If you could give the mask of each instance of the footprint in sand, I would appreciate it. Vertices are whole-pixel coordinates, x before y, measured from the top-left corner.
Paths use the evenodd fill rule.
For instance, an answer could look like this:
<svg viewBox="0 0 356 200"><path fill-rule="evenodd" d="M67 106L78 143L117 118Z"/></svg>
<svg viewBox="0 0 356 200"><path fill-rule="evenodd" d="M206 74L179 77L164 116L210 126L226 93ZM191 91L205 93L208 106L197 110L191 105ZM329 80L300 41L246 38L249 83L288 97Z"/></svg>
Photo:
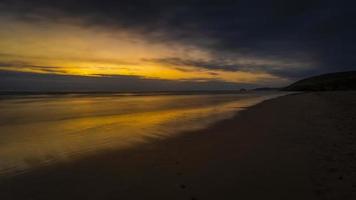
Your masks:
<svg viewBox="0 0 356 200"><path fill-rule="evenodd" d="M181 189L186 189L188 187L186 185L182 184L180 186Z"/></svg>
<svg viewBox="0 0 356 200"><path fill-rule="evenodd" d="M181 184L179 185L180 189L184 190L188 188L187 187L185 184ZM177 172L176 175L178 176L182 176L182 173L181 172ZM180 165L180 162L178 161L175 162L176 165ZM193 197L192 196L191 200L197 200L197 198Z"/></svg>

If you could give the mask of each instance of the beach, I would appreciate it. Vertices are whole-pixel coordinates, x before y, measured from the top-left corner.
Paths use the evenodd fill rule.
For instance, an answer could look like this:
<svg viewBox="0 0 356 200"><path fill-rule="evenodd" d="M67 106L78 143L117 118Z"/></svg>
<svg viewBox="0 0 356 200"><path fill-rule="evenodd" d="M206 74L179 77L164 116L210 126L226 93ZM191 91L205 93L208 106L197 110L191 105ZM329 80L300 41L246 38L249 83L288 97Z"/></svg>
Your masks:
<svg viewBox="0 0 356 200"><path fill-rule="evenodd" d="M40 167L17 175L0 177L0 200L33 199L171 199L203 200L208 199L299 199L356 199L356 92L342 91L339 92L316 92L292 94L265 101L237 113L234 117L217 122L204 129L191 131L163 139L152 139L144 144L125 149L106 151L78 159L63 161L52 165Z"/></svg>

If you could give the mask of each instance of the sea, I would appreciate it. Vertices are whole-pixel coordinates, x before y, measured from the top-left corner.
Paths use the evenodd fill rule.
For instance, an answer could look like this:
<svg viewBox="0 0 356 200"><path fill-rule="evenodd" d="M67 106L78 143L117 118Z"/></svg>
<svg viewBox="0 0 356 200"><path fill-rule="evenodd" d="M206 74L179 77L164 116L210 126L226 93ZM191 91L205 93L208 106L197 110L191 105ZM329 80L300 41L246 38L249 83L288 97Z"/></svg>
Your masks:
<svg viewBox="0 0 356 200"><path fill-rule="evenodd" d="M246 92L220 93L203 92L167 92L145 93L83 93L75 94L69 93L61 94L32 94L0 95L0 175L23 173L34 168L59 162L64 162L108 151L132 148L157 140L161 140L181 134L194 134L195 130L204 129L222 120L230 118L247 108L263 101L285 95L285 92L267 91L250 91Z"/></svg>

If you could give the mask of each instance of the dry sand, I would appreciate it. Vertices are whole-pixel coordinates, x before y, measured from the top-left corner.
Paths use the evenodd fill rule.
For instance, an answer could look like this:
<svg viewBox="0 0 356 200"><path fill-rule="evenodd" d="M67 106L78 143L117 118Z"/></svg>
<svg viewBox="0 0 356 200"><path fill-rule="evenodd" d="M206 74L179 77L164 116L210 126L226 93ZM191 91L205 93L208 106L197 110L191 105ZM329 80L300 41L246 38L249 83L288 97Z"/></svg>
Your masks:
<svg viewBox="0 0 356 200"><path fill-rule="evenodd" d="M0 178L0 200L8 200L43 199L47 200L64 199L143 199L165 200L183 199L191 200L224 199L259 199L284 200L333 199L337 200L356 199L356 92L325 92L315 93L296 94L269 100L238 113L236 117L218 123L204 130L182 134L174 138L152 142L133 149L108 153L94 156L73 162L64 163L42 168L17 176Z"/></svg>

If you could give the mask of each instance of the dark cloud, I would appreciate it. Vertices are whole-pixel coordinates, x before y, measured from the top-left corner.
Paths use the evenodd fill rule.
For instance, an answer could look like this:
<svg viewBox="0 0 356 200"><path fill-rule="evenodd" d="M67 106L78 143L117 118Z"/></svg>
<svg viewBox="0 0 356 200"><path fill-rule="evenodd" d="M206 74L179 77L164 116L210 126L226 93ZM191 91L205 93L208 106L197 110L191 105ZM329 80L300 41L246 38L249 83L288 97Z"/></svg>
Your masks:
<svg viewBox="0 0 356 200"><path fill-rule="evenodd" d="M0 69L5 67L10 67L14 69L30 69L35 71L39 71L43 73L66 73L66 72L62 67L54 66L46 66L32 65L27 63L19 62L7 62L9 63L0 62Z"/></svg>
<svg viewBox="0 0 356 200"><path fill-rule="evenodd" d="M302 67L303 63L300 64L296 63L291 63L287 61L281 62L272 63L268 63L268 60L264 62L263 60L259 62L251 59L239 64L238 61L232 62L232 63L223 59L219 59L217 58L213 60L185 59L173 57L169 57L171 58L147 59L143 60L145 61L158 63L170 66L182 71L186 71L207 70L221 70L231 72L235 72L239 71L246 72L266 72L277 76L291 78L295 79L296 78L305 76L309 74L317 73L316 69L310 68L312 69L296 70L291 70L291 68L295 68ZM187 66L195 67L193 68L187 68ZM215 72L211 72L213 76Z"/></svg>
<svg viewBox="0 0 356 200"><path fill-rule="evenodd" d="M27 20L77 20L87 26L103 26L113 28L127 28L132 29L150 38L161 42L176 41L206 49L213 53L218 61L207 63L191 61L172 60L176 62L197 62L189 64L206 68L215 68L227 70L261 70L290 78L298 78L325 72L355 69L356 57L354 56L356 52L355 38L356 32L356 13L354 9L356 5L353 1L309 0L294 0L290 1L280 0L261 1L253 0L238 0L234 1L222 0L217 1L207 0L182 0L178 1L156 0L147 0L143 1L135 0L63 0L59 1L49 0L1 0L0 11ZM241 66L221 64L219 60L230 59L236 56L245 56L280 60L281 59L294 60L301 63L313 62L314 67L286 68L278 66Z"/></svg>
<svg viewBox="0 0 356 200"><path fill-rule="evenodd" d="M32 91L49 92L53 91L70 92L100 91L109 92L118 91L122 92L143 91L171 91L194 90L236 90L242 88L252 88L261 86L262 85L248 84L241 84L231 83L215 80L187 80L173 81L167 80L147 79L135 76L108 76L94 77L74 76L66 75L44 74L20 72L0 71L0 91Z"/></svg>
<svg viewBox="0 0 356 200"><path fill-rule="evenodd" d="M226 64L223 62L215 61L208 61L193 59L185 59L173 57L169 58L160 58L156 59L144 60L147 61L154 62L172 66L177 68L178 69L184 71L188 71L193 69L186 68L186 66L191 66L204 69L217 69L227 71L238 71L242 69L239 66Z"/></svg>

